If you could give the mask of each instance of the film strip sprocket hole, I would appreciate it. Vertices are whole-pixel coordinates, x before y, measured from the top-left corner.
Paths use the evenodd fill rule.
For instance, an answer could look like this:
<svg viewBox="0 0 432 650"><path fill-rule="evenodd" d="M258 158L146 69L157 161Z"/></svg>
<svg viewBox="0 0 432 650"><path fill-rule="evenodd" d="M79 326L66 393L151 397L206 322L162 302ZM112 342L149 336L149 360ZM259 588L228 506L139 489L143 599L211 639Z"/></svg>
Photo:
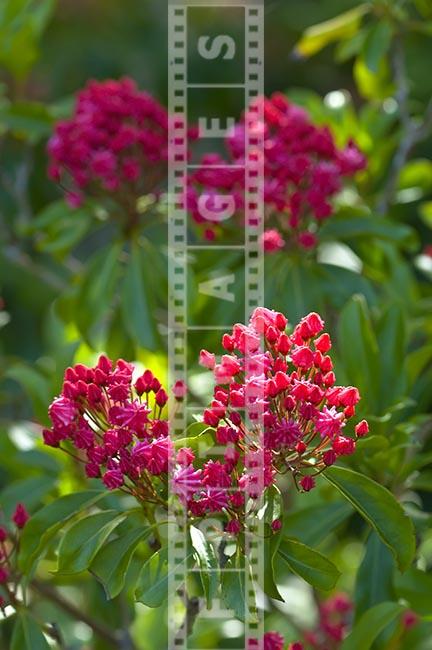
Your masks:
<svg viewBox="0 0 432 650"><path fill-rule="evenodd" d="M264 31L264 0L168 0L168 31L169 57L168 82L170 122L169 127L169 206L168 223L169 263L168 346L170 385L179 380L188 381L187 357L188 333L211 329L215 330L215 339L219 338L222 331L233 325L228 323L204 324L188 323L188 300L194 300L187 288L187 262L190 249L205 249L207 244L194 245L188 243L188 216L184 202L184 190L188 173L197 166L188 157L187 127L195 90L213 92L226 87L240 89L244 99L242 110L247 111L245 142L245 229L243 242L220 248L242 250L244 254L244 288L245 322L256 307L264 304L264 262L260 242L263 229L263 140L259 129L254 128L262 119L260 103L253 103L264 91L263 67ZM220 79L216 82L189 78L188 62L203 55L197 47L196 30L201 29L208 50L218 42L206 34L206 24L193 24L190 30L191 9L206 8L220 12L222 25L224 13L236 6L242 13L242 67L237 71L242 80ZM170 515L171 524L168 528L168 573L169 589L168 612L169 633L168 650L213 650L190 645L188 639L188 623L184 618L187 602L185 585L193 570L188 564L190 549L186 512L173 497ZM244 628L245 650L260 650L264 629L263 613L256 608L256 584L263 584L264 560L264 523L254 515L262 505L255 499L251 515L246 522L245 541L246 562L239 570L246 598ZM246 399L254 405L246 416L246 423L252 436L261 437L263 429L260 425L263 414L259 405L263 396L256 385L247 390ZM186 398L170 417L172 438L181 438L187 425L189 406ZM202 609L199 617L225 620L236 617L221 601L213 603L212 611ZM221 30L220 36L227 47L226 52L235 51L236 43ZM264 458L255 457L260 477L263 482ZM221 56L220 71L224 70ZM248 362L246 358L246 376L248 372ZM191 31L195 38L188 38Z"/></svg>

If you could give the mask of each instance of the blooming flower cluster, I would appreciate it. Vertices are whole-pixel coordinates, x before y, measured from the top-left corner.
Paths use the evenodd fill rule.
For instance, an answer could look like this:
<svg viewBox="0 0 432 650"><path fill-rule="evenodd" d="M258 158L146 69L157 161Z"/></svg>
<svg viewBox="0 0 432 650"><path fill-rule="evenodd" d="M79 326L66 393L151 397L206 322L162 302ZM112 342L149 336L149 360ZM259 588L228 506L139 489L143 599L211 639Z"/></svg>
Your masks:
<svg viewBox="0 0 432 650"><path fill-rule="evenodd" d="M26 524L29 518L26 508L23 504L18 503L11 518L12 523L15 525L16 530L13 532L5 526L0 525L0 609L4 609L9 603L14 601L19 577L17 567L17 554L19 534ZM5 593L2 596L1 592Z"/></svg>
<svg viewBox="0 0 432 650"><path fill-rule="evenodd" d="M252 124L252 128L264 138L264 195L266 228L263 238L264 249L268 252L275 252L291 244L307 249L316 246L318 226L333 213L332 198L341 190L344 178L352 176L367 165L365 159L352 140L343 150L338 148L328 127L315 125L304 109L292 103L282 93L275 93L270 98L262 97L258 99L264 122L257 122L254 106L248 109L227 138L227 155L225 160L219 154L209 154L203 157L200 168L189 177L186 202L196 222L204 226L204 235L212 240L218 232L218 225L201 214L199 199L205 194L208 208L216 213L221 195L231 195L237 216L243 213L245 202L245 175L242 166L245 162L246 123Z"/></svg>
<svg viewBox="0 0 432 650"><path fill-rule="evenodd" d="M168 114L164 107L149 94L138 90L134 81L126 77L120 80L90 81L78 95L72 119L58 122L48 144L48 151L50 158L49 177L67 187L66 197L71 206L79 206L86 195L112 194L127 209L131 208L133 199L156 190L161 180L165 177L168 154Z"/></svg>
<svg viewBox="0 0 432 650"><path fill-rule="evenodd" d="M256 308L248 325L236 324L231 333L223 334L222 345L226 352L218 363L213 353L203 350L200 356L201 364L213 371L216 382L213 401L204 414L204 421L216 429L216 437L219 444L226 446L225 461L206 473L221 486L237 484L241 494L247 489L252 497L259 496L263 489L275 482L278 474L290 472L299 488L307 492L314 487L316 476L335 463L338 457L355 453L356 439L369 433L366 420L359 421L351 433L345 433L360 397L356 387L337 386L331 358L328 353L331 348L330 336L323 332L324 322L318 314L310 313L296 326L291 334L286 333L287 319L283 314L263 308ZM263 468L261 486L258 469L260 457ZM249 423L243 414L249 410ZM241 462L245 468L242 473L238 467Z"/></svg>
<svg viewBox="0 0 432 650"><path fill-rule="evenodd" d="M360 421L349 435L343 430L354 415L360 392L354 387L337 386L330 355L331 341L318 314L311 313L298 324L290 335L286 332L287 320L283 314L259 307L254 312L248 325L235 324L231 333L223 335L222 344L226 352L218 363L214 354L204 350L199 354L202 365L213 370L216 381L213 401L203 414L203 422L214 430L215 439L223 455L217 451L208 459L199 461L190 447L175 448L162 412L169 396L149 369L137 377L134 365L120 359L115 365L103 354L93 368L78 364L66 370L61 395L54 400L49 409L52 428L43 430L45 444L65 449L83 463L88 477L101 479L108 489L122 488L141 501L167 506L168 481L192 517L200 518L210 513L220 513L227 517L225 524L226 534L235 535L243 531L246 501L260 497L266 488L275 483L279 474L290 472L298 488L308 492L315 486L315 477L342 456L352 454L355 449L355 439L368 433L367 421ZM180 381L172 390L174 400L183 400L186 387ZM274 532L281 526L277 520L272 523Z"/></svg>
<svg viewBox="0 0 432 650"><path fill-rule="evenodd" d="M168 394L150 370L146 370L140 376L134 376L135 366L120 359L115 365L103 354L93 368L78 364L66 370L61 395L54 400L49 409L52 427L43 431L44 443L53 447L61 447L68 452L67 441L74 449L73 455L85 465L86 475L91 478L101 478L108 489L122 488L131 493L139 500L163 505L166 498L166 479L173 450L173 445L169 436L169 424L161 415L168 400ZM186 388L181 382L172 387L175 400L183 399ZM188 452L180 450L180 458Z"/></svg>

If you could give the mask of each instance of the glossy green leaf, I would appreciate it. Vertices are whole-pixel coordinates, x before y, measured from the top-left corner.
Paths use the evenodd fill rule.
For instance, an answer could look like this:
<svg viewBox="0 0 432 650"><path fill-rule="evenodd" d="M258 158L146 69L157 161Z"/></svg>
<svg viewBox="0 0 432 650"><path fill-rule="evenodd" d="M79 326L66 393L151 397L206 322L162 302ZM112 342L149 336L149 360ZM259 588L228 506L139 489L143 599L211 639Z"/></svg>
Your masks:
<svg viewBox="0 0 432 650"><path fill-rule="evenodd" d="M75 316L78 327L86 340L93 341L93 330L95 329L97 335L97 329L101 322L106 321L111 310L115 291L120 273L120 257L122 249L121 244L113 244L107 249L103 249L94 256L89 263L86 271L80 280L80 287L76 303L77 309Z"/></svg>
<svg viewBox="0 0 432 650"><path fill-rule="evenodd" d="M20 547L19 562L20 567L26 575L30 575L39 558L44 554L49 543L59 530L76 514L94 504L105 495L105 491L90 490L64 496L45 506L31 517L23 530Z"/></svg>
<svg viewBox="0 0 432 650"><path fill-rule="evenodd" d="M144 277L143 262L142 258L143 252L137 244L132 245L122 288L122 310L124 325L130 336L140 345L145 349L154 350L156 343L155 324L154 314L149 298L149 291L150 287L156 288L154 284L154 278L148 277L148 282L144 282Z"/></svg>
<svg viewBox="0 0 432 650"><path fill-rule="evenodd" d="M103 585L107 598L111 599L117 596L123 588L125 583L126 574L134 554L137 549L139 543L147 537L150 533L150 528L141 527L132 529L113 540L109 541L97 554L90 566L90 571Z"/></svg>
<svg viewBox="0 0 432 650"><path fill-rule="evenodd" d="M10 365L5 374L6 377L14 380L20 384L29 396L31 400L35 414L41 422L47 422L47 406L50 402L51 394L51 389L47 380L42 373L33 367L22 362L18 362Z"/></svg>
<svg viewBox="0 0 432 650"><path fill-rule="evenodd" d="M176 565L176 569L168 567L169 559L167 547L162 547L158 552L154 553L144 565L139 576L135 596L136 599L149 607L159 607L167 598L170 578L176 570L181 572L192 557L192 552L188 553L182 562Z"/></svg>
<svg viewBox="0 0 432 650"><path fill-rule="evenodd" d="M210 609L212 604L213 599L217 593L220 580L219 571L219 563L213 546L211 542L207 541L203 533L196 526L190 526L190 535L195 558L200 569L200 575L207 603L207 608Z"/></svg>
<svg viewBox="0 0 432 650"><path fill-rule="evenodd" d="M406 349L406 326L404 313L401 307L397 305L391 305L383 314L378 324L377 331L377 338L381 363L380 368L380 383L379 406L380 412L384 413L389 408L394 405L397 400L405 395L407 380L405 369Z"/></svg>
<svg viewBox="0 0 432 650"><path fill-rule="evenodd" d="M305 544L315 546L325 539L335 528L349 517L353 511L349 503L343 500L327 504L324 503L312 506L285 515L284 522L283 535L287 537L293 537Z"/></svg>
<svg viewBox="0 0 432 650"><path fill-rule="evenodd" d="M280 593L276 583L275 570L275 557L282 538L281 531L276 535L272 535L270 539L266 539L264 545L264 591L267 596L276 600L283 601L284 600Z"/></svg>
<svg viewBox="0 0 432 650"><path fill-rule="evenodd" d="M221 593L222 601L228 610L232 610L236 618L244 622L246 618L246 612L249 619L254 618L255 603L254 599L248 600L246 592L246 571L251 571L246 558L243 559L241 564L234 558L230 558L221 573Z"/></svg>
<svg viewBox="0 0 432 650"><path fill-rule="evenodd" d="M338 241L343 240L349 241L363 238L369 240L374 237L390 241L410 249L414 249L417 244L417 237L415 232L410 226L374 216L367 216L359 217L350 215L344 216L336 216L324 224L320 231L320 240L334 240Z"/></svg>
<svg viewBox="0 0 432 650"><path fill-rule="evenodd" d="M369 30L366 37L363 48L363 52L366 65L371 71L375 73L378 72L382 58L388 53L391 44L393 32L391 24L384 20L380 20L373 25Z"/></svg>
<svg viewBox="0 0 432 650"><path fill-rule="evenodd" d="M396 603L390 602L385 602L379 604L365 612L353 629L342 644L341 650L369 650L376 639L383 630L399 615L403 612L404 608Z"/></svg>
<svg viewBox="0 0 432 650"><path fill-rule="evenodd" d="M335 586L340 576L340 573L334 564L320 553L296 540L284 538L281 542L278 549L276 557L281 559L287 564L291 571L299 576L316 588L323 590L330 590Z"/></svg>
<svg viewBox="0 0 432 650"><path fill-rule="evenodd" d="M363 16L368 12L370 8L368 4L364 3L327 21L312 26L305 30L300 40L296 45L295 52L302 57L307 57L317 53L326 46L331 43L339 40L352 38L356 33L360 27Z"/></svg>
<svg viewBox="0 0 432 650"><path fill-rule="evenodd" d="M18 481L13 482L6 486L0 493L0 501L5 518L8 519L12 516L17 503L22 502L28 509L32 509L39 504L43 497L54 487L55 479L52 475L43 475L41 476L34 476Z"/></svg>
<svg viewBox="0 0 432 650"><path fill-rule="evenodd" d="M409 604L418 614L426 616L430 615L432 611L432 575L413 567L403 574L397 574L395 581L395 586L398 597L405 599Z"/></svg>
<svg viewBox="0 0 432 650"><path fill-rule="evenodd" d="M124 519L126 515L113 510L109 510L90 515L72 524L65 533L58 550L58 573L69 574L78 573L88 568L99 550L111 533Z"/></svg>
<svg viewBox="0 0 432 650"><path fill-rule="evenodd" d="M368 539L364 556L356 577L355 598L356 606L355 613L357 619L365 612L372 607L382 602L394 600L393 576L395 569L395 564L394 559L389 549L380 539L376 533L372 531Z"/></svg>
<svg viewBox="0 0 432 650"><path fill-rule="evenodd" d="M14 627L11 641L10 650L49 650L50 646L47 641L40 627L29 614L24 612L17 615Z"/></svg>
<svg viewBox="0 0 432 650"><path fill-rule="evenodd" d="M349 301L340 314L338 330L338 339L341 356L344 366L347 382L359 388L361 395L368 400L369 409L374 413L377 407L379 384L379 371L380 373L378 346L367 306L363 296L356 295Z"/></svg>
<svg viewBox="0 0 432 650"><path fill-rule="evenodd" d="M333 466L323 473L324 478L337 488L342 494L376 531L380 538L391 550L401 570L408 568L414 558L416 548L413 523L404 512L403 508L395 498L387 489L366 476L346 468Z"/></svg>

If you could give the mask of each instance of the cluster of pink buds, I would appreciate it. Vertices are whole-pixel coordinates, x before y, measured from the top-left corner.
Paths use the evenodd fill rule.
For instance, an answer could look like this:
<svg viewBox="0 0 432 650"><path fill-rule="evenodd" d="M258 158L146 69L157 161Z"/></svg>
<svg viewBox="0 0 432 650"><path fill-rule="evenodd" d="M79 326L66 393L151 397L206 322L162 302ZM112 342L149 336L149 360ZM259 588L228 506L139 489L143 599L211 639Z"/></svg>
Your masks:
<svg viewBox="0 0 432 650"><path fill-rule="evenodd" d="M9 603L14 603L19 576L17 568L17 554L19 535L29 519L29 515L24 505L20 503L18 503L11 518L16 530L13 532L5 526L0 525L0 592L3 591L4 595L0 595L0 609L4 609Z"/></svg>
<svg viewBox="0 0 432 650"><path fill-rule="evenodd" d="M319 620L316 629L312 631L306 631L304 634L304 641L308 648L315 650L324 650L329 647L336 649L339 648L343 640L349 631L352 621L352 617L353 603L347 594L343 593L337 593L320 604L319 609Z"/></svg>
<svg viewBox="0 0 432 650"><path fill-rule="evenodd" d="M354 604L349 596L345 593L340 592L333 595L319 605L319 619L316 628L312 630L308 630L303 633L303 643L293 644L298 646L297 650L339 650L342 646L344 640L351 630ZM406 610L402 613L401 620L403 631L407 631L417 624L418 620L418 616L411 610Z"/></svg>
<svg viewBox="0 0 432 650"><path fill-rule="evenodd" d="M149 94L138 90L134 81L127 77L120 80L92 81L78 94L74 112L71 119L58 122L48 144L48 151L50 158L49 174L50 178L66 187L66 198L73 207L80 206L85 196L111 194L127 210L133 209L133 199L157 190L159 183L165 178L168 154L168 114L164 107Z"/></svg>
<svg viewBox="0 0 432 650"><path fill-rule="evenodd" d="M262 97L258 99L264 122L256 122L256 112L248 109L227 139L227 155L226 160L217 154L209 154L204 157L198 170L189 178L186 202L196 222L204 226L204 236L211 240L221 231L216 218L212 221L208 215L214 210L214 214L229 194L235 215L242 215L245 203L245 174L241 167L245 161L246 123L252 124L264 141L264 194L266 229L263 239L264 249L268 252L275 252L287 246L299 246L306 249L316 247L318 226L333 213L332 198L341 190L344 178L352 176L367 165L365 159L352 140L343 150L338 148L328 127L315 125L304 109L292 103L282 93L275 93L269 98ZM207 212L203 217L200 200L204 196L206 200Z"/></svg>
<svg viewBox="0 0 432 650"><path fill-rule="evenodd" d="M108 489L122 488L131 493L139 500L164 504L163 497L173 446L169 436L169 424L163 417L163 411L169 397L157 378L149 369L137 377L134 365L119 359L115 365L103 354L93 368L78 364L66 370L61 395L52 402L48 412L53 426L43 432L44 442L53 447L61 447L85 465L85 470L88 477L101 479ZM174 400L182 400L186 391L184 384L177 383L173 389Z"/></svg>
<svg viewBox="0 0 432 650"><path fill-rule="evenodd" d="M258 496L263 489L275 482L278 474L291 473L298 488L308 492L314 487L316 476L335 463L338 457L355 453L356 439L369 433L366 420L359 421L349 434L349 422L355 415L356 405L361 397L356 387L337 386L331 358L328 353L331 347L330 335L323 333L324 323L319 314L311 313L302 320L289 335L286 331L288 321L283 314L263 308L256 308L248 325L235 324L231 333L223 334L222 345L226 352L217 363L214 354L203 350L200 356L201 364L213 371L216 382L213 401L204 414L204 422L215 428L218 443L225 446L225 463L218 463L217 474L220 485L231 485L237 475L240 495L246 488L252 497ZM257 467L259 457L262 462L262 480L259 486ZM249 423L244 418L245 410L249 412ZM245 469L240 473L241 462Z"/></svg>
<svg viewBox="0 0 432 650"><path fill-rule="evenodd" d="M284 637L277 632L266 632L260 644L257 640L253 640L249 642L248 650L258 650L260 647L263 650L284 650Z"/></svg>

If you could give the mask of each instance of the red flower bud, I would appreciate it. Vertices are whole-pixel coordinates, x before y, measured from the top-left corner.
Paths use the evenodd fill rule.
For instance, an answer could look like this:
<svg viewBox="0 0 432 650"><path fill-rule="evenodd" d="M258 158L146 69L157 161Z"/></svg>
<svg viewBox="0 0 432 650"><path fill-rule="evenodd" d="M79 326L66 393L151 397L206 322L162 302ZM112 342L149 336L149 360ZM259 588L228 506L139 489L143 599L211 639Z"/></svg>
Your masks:
<svg viewBox="0 0 432 650"><path fill-rule="evenodd" d="M328 333L323 333L321 336L314 341L315 348L324 354L328 352L331 348L332 346L330 337Z"/></svg>
<svg viewBox="0 0 432 650"><path fill-rule="evenodd" d="M25 525L29 518L29 515L24 505L19 502L16 507L15 511L12 517L13 522L15 523L18 528L22 529Z"/></svg>
<svg viewBox="0 0 432 650"><path fill-rule="evenodd" d="M282 333L279 338L278 344L277 348L280 353L285 356L287 355L289 351L291 346L291 342L290 339L287 334L283 333Z"/></svg>
<svg viewBox="0 0 432 650"><path fill-rule="evenodd" d="M302 454L306 451L307 447L307 446L303 441L299 441L296 445L295 450L296 448L297 453L301 455Z"/></svg>
<svg viewBox="0 0 432 650"><path fill-rule="evenodd" d="M303 489L305 492L309 492L315 485L315 480L312 476L306 475L300 480L300 484Z"/></svg>
<svg viewBox="0 0 432 650"><path fill-rule="evenodd" d="M162 407L166 404L168 400L168 396L166 392L163 388L159 388L156 394L155 399L156 402L158 406Z"/></svg>
<svg viewBox="0 0 432 650"><path fill-rule="evenodd" d="M323 453L323 461L326 466L330 466L334 464L336 462L337 458L336 452L333 450L329 450Z"/></svg>
<svg viewBox="0 0 432 650"><path fill-rule="evenodd" d="M355 428L355 432L358 437L362 437L368 434L369 430L369 426L367 421L366 420L361 420L356 426Z"/></svg>

